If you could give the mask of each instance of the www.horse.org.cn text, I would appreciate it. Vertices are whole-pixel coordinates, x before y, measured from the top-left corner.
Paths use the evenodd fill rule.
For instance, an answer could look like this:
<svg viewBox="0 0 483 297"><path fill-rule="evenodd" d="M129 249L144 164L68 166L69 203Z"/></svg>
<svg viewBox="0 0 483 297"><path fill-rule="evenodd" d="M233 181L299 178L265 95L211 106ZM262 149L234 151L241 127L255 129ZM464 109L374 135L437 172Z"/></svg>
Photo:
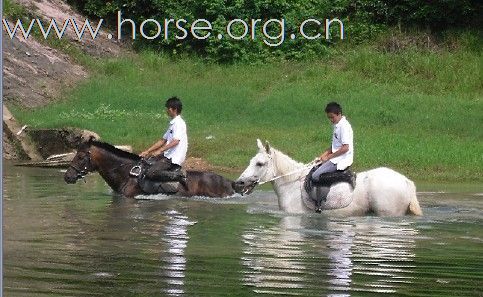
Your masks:
<svg viewBox="0 0 483 297"><path fill-rule="evenodd" d="M117 11L116 34L106 33L100 31L104 24L104 19L94 22L87 19L79 21L71 17L61 21L54 19L43 21L39 19L32 19L28 21L17 20L13 22L3 19L4 29L12 40L15 36L21 38L28 39L32 33L34 26L38 28L42 37L46 39L50 36L61 39L70 31L80 40L101 38L114 39L142 39L153 40L158 39L182 41L188 39L205 40L209 38L226 39L235 41L248 40L252 41L261 40L268 46L275 47L282 45L285 41L301 39L310 41L323 39L328 40L332 38L344 39L344 23L337 18L321 20L309 18L293 26L289 26L289 22L284 19L266 19L254 18L246 20L242 19L232 19L223 24L217 23L202 18L191 21L183 18L178 19L166 18L161 20L151 19L144 20L140 23L128 18L122 18L122 11Z"/></svg>

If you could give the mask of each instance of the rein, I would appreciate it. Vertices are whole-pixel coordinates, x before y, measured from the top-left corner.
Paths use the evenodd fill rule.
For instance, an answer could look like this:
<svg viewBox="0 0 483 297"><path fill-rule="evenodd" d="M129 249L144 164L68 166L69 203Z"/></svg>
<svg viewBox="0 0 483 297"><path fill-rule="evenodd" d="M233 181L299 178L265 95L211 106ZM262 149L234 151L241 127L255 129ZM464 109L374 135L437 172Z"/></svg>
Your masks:
<svg viewBox="0 0 483 297"><path fill-rule="evenodd" d="M68 166L72 168L76 171L78 178L79 179L83 179L90 173L87 168L91 163L90 151L87 152L88 159L86 163L86 164L82 170L71 164ZM111 169L107 171L109 173L119 169L130 164L125 163Z"/></svg>
<svg viewBox="0 0 483 297"><path fill-rule="evenodd" d="M243 191L243 195L248 193L250 190L259 185L262 185L269 182L272 182L281 178L295 174L299 173L307 169L312 167L320 162L319 160L315 160L313 161L308 163L304 165L303 166L303 167L292 171L282 175L276 176L268 180L261 182L260 183L260 179L255 182L248 190L248 188Z"/></svg>
<svg viewBox="0 0 483 297"><path fill-rule="evenodd" d="M69 165L69 167L73 168L77 174L78 179L82 179L83 178L89 173L86 168L83 170L81 170L76 167L72 165Z"/></svg>
<svg viewBox="0 0 483 297"><path fill-rule="evenodd" d="M308 163L304 165L303 166L303 167L298 169L282 175L276 176L268 180L261 182L257 181L256 185L262 185L266 183L274 181L281 178L295 174L305 170L312 167L321 161L317 160L314 160L314 161Z"/></svg>
<svg viewBox="0 0 483 297"><path fill-rule="evenodd" d="M84 167L84 169L79 169L75 166L71 164L69 164L69 167L73 168L77 174L77 178L80 179L84 179L84 182L86 182L84 178L89 172L87 168L89 163L91 163L90 152L89 150L87 153L87 157L88 159Z"/></svg>

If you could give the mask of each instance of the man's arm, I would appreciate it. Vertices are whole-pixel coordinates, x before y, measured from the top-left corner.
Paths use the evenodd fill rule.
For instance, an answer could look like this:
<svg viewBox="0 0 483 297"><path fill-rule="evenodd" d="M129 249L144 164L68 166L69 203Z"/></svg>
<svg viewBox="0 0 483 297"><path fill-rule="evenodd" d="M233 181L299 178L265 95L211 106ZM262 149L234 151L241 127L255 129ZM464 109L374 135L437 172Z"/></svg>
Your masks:
<svg viewBox="0 0 483 297"><path fill-rule="evenodd" d="M140 154L141 157L146 157L151 155L158 150L164 146L166 142L166 139L163 138L154 144L149 148L141 153Z"/></svg>
<svg viewBox="0 0 483 297"><path fill-rule="evenodd" d="M174 139L168 144L166 144L162 146L156 150L154 151L154 155L158 155L171 148L174 147L179 144L180 140L176 139Z"/></svg>
<svg viewBox="0 0 483 297"><path fill-rule="evenodd" d="M325 162L326 161L344 154L349 151L349 144L343 144L341 148L340 146L340 149L333 153L331 152L327 155L325 161L321 156L320 160Z"/></svg>
<svg viewBox="0 0 483 297"><path fill-rule="evenodd" d="M324 162L333 158L337 157L346 153L349 151L349 143L353 143L353 134L352 130L349 125L349 128L346 127L341 130L341 139L343 144L340 148L340 149L333 153L330 147L320 158L320 160Z"/></svg>
<svg viewBox="0 0 483 297"><path fill-rule="evenodd" d="M326 149L318 158L318 161L320 161L324 162L328 160L329 159L327 159L329 155L330 155L332 151L331 152L331 148Z"/></svg>

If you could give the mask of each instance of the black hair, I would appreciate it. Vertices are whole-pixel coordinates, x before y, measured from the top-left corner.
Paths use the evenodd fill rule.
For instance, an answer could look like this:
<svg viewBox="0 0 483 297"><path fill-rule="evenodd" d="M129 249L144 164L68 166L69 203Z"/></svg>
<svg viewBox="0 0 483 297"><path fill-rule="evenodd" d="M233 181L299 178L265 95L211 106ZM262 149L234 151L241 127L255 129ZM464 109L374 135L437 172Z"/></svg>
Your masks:
<svg viewBox="0 0 483 297"><path fill-rule="evenodd" d="M338 103L334 102L329 102L331 103L328 103L325 109L326 114L327 113L342 114L342 108Z"/></svg>
<svg viewBox="0 0 483 297"><path fill-rule="evenodd" d="M180 99L175 96L170 98L166 101L165 106L167 108L172 108L176 110L177 112L177 114L181 114L182 110L182 103Z"/></svg>
<svg viewBox="0 0 483 297"><path fill-rule="evenodd" d="M104 142L93 140L88 140L90 141L84 143L79 146L78 151L83 150L88 150L88 148L92 145L110 152L120 157L121 157L133 160L141 160L140 156L123 150L119 149L112 145Z"/></svg>

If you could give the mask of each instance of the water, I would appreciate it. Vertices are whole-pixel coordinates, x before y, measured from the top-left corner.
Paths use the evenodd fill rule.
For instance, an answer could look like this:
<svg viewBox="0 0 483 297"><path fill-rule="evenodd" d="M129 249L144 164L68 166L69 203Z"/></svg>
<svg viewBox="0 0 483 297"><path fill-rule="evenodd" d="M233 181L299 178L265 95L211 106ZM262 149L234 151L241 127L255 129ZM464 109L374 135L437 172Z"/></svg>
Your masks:
<svg viewBox="0 0 483 297"><path fill-rule="evenodd" d="M450 187L442 185L423 185L419 194L425 217L382 218L374 217L330 218L318 214L290 215L278 211L274 193L266 190L256 192L247 198L213 199L167 199L158 195L158 200L130 200L113 197L104 182L96 175L88 176L85 184L65 185L60 170L13 167L6 163L4 177L4 296L380 296L483 296L483 240L482 227L483 215L482 190L479 185Z"/></svg>

